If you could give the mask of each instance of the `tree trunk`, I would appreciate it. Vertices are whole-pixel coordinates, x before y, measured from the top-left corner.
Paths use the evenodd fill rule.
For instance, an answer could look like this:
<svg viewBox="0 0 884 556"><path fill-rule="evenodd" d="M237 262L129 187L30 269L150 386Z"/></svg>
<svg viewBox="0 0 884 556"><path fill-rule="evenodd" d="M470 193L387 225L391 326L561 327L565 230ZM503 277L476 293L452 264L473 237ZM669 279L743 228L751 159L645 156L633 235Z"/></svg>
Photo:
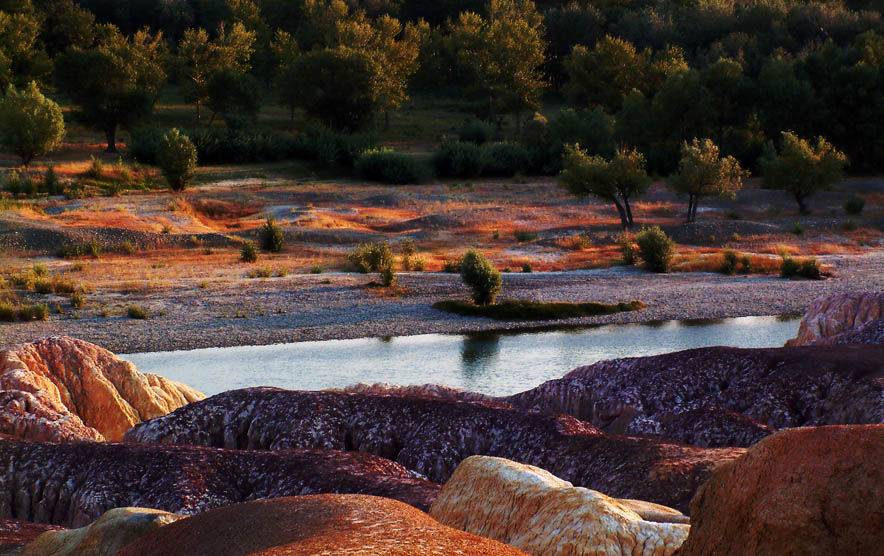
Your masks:
<svg viewBox="0 0 884 556"><path fill-rule="evenodd" d="M623 202L628 222L628 227L631 228L634 226L634 221L628 197L624 197Z"/></svg>
<svg viewBox="0 0 884 556"><path fill-rule="evenodd" d="M693 206L691 218L691 222L695 222L696 220L697 213L699 202L700 196L696 194L693 204Z"/></svg>
<svg viewBox="0 0 884 556"><path fill-rule="evenodd" d="M117 124L113 124L106 129L105 132L107 143L107 147L106 152L111 153L117 153L115 140Z"/></svg>
<svg viewBox="0 0 884 556"><path fill-rule="evenodd" d="M621 221L622 228L625 230L629 228L629 220L626 212L622 204L615 198L613 201L616 207L620 217Z"/></svg>
<svg viewBox="0 0 884 556"><path fill-rule="evenodd" d="M694 196L693 194L689 194L689 203L687 211L687 214L685 222L688 223L692 222L692 218L694 205Z"/></svg>

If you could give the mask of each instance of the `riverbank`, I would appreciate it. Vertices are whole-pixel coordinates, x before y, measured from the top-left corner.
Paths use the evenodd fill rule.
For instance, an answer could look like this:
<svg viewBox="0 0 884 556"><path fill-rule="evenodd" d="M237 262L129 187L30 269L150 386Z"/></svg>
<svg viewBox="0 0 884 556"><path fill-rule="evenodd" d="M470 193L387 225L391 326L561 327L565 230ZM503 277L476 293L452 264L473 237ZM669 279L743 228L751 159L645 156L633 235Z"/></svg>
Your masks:
<svg viewBox="0 0 884 556"><path fill-rule="evenodd" d="M152 318L141 320L129 318L121 311L104 316L94 312L52 314L47 321L0 324L0 349L48 335L64 334L87 340L118 353L127 353L339 339L551 327L556 326L719 318L800 313L817 297L851 291L884 290L884 252L865 255L836 255L819 257L823 263L833 269L834 276L824 281L784 280L777 277L732 276L704 273L651 274L636 268L616 267L601 270L554 273L504 273L503 297L554 301L615 303L639 298L647 306L638 311L566 320L510 323L452 315L430 307L435 301L468 297L457 274L431 273L402 273L399 278L400 288L394 292L366 287L374 275L332 273L210 283L202 286L187 280L173 281L148 291L126 293L124 303L146 307ZM89 302L95 305L119 303L124 296L114 292L91 294Z"/></svg>

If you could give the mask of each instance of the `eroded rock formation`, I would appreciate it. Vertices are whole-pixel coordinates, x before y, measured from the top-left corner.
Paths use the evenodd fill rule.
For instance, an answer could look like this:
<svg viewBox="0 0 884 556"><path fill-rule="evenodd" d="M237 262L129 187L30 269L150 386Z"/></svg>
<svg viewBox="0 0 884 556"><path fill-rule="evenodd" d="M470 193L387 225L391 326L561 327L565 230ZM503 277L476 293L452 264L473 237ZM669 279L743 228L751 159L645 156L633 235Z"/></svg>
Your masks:
<svg viewBox="0 0 884 556"><path fill-rule="evenodd" d="M741 454L741 449L706 449L653 440L605 435L591 425L565 415L517 409L501 403L447 400L418 396L288 391L271 388L253 388L226 392L181 408L166 416L136 426L127 433L124 441L172 444L192 444L254 450L309 447L367 452L387 457L440 483L448 479L460 462L472 455L491 455L541 467L570 482L619 497L643 499L685 510L693 493L715 464Z"/></svg>
<svg viewBox="0 0 884 556"><path fill-rule="evenodd" d="M52 337L21 345L0 352L0 390L10 392L13 400L0 406L0 432L35 439L65 440L75 437L92 440L99 439L118 441L131 426L142 421L163 415L181 406L205 398L202 394L185 385L148 373L140 373L132 364L93 344L67 337ZM93 428L94 432L84 431L83 426Z"/></svg>
<svg viewBox="0 0 884 556"><path fill-rule="evenodd" d="M884 292L851 292L818 299L811 303L800 324L797 337L787 342L787 346L809 345L826 338L838 335L856 328L870 321L884 318Z"/></svg>
<svg viewBox="0 0 884 556"><path fill-rule="evenodd" d="M440 524L422 512L395 500L360 495L317 495L257 501L220 508L175 522L135 541L119 552L118 556L166 556L174 554L226 556L291 556L325 554L345 554L349 556L375 556L383 554L396 554L414 556L458 555L467 556L526 556L523 552L494 541L459 531Z"/></svg>
<svg viewBox="0 0 884 556"><path fill-rule="evenodd" d="M560 379L549 381L529 391L499 399L515 406L565 413L591 423L610 433L660 437L702 446L748 446L778 429L810 425L884 423L884 345L838 345L764 349L747 349L716 347L696 349L656 356L605 361L576 369Z"/></svg>
<svg viewBox="0 0 884 556"><path fill-rule="evenodd" d="M180 515L153 509L125 507L107 511L96 521L87 526L73 530L49 531L44 533L26 547L22 556L106 556L115 555L120 549L142 536L184 517Z"/></svg>
<svg viewBox="0 0 884 556"><path fill-rule="evenodd" d="M816 345L857 344L873 344L880 345L884 344L884 319L877 319L868 322L858 327L836 335L820 339L815 342Z"/></svg>
<svg viewBox="0 0 884 556"><path fill-rule="evenodd" d="M691 505L692 525L689 537L680 550L679 556L715 556L803 554L882 554L882 528L884 524L884 467L880 463L884 457L884 425L867 425L791 429L778 433L758 443L739 459L722 465L699 491Z"/></svg>
<svg viewBox="0 0 884 556"><path fill-rule="evenodd" d="M0 517L79 527L90 523L110 509L128 506L148 507L175 513L189 514L253 499L320 493L361 493L395 498L426 511L440 487L417 477L399 464L370 454L324 450L238 451L182 446L131 445L87 442L59 444L30 442L6 437L0 440Z"/></svg>
<svg viewBox="0 0 884 556"><path fill-rule="evenodd" d="M687 524L647 521L627 504L592 490L577 488L541 469L498 458L473 456L460 464L431 507L430 515L445 525L481 536L497 540L536 556L586 556L600 554L611 556L669 556L684 542L690 528ZM653 514L675 520L679 513L667 508L654 508Z"/></svg>

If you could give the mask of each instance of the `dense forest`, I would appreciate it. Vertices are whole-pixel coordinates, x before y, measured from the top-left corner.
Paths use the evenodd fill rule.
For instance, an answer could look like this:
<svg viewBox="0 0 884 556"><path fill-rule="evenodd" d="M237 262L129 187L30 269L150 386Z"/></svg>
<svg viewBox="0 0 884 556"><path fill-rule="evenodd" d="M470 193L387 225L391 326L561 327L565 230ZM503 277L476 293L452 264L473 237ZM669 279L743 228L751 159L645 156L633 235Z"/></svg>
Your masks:
<svg viewBox="0 0 884 556"><path fill-rule="evenodd" d="M821 135L847 155L852 172L876 171L884 164L884 26L881 0L845 2L757 0L747 2L606 0L574 2L506 0L186 0L7 0L0 2L0 88L26 89L32 81L46 94L75 106L77 119L103 133L113 150L118 130L144 129L163 87L170 84L194 107L194 127L223 120L229 129L253 129L262 101L302 112L338 134L350 135L368 129L383 130L385 119L413 94L471 100L478 130L498 140L507 139L530 152L532 172L559 172L565 143L578 143L589 155L613 156L621 146L643 152L649 169L661 175L675 172L685 141L706 137L753 172L786 130L809 140ZM547 118L541 115L545 99L568 105ZM502 137L501 116L513 122Z"/></svg>

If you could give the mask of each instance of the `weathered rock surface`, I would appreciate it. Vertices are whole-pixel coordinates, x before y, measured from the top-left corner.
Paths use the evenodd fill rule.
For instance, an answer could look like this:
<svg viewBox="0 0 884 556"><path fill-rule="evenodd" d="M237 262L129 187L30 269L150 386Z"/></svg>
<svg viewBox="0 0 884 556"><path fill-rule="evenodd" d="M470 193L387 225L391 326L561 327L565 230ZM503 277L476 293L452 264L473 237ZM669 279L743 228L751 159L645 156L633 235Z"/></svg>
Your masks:
<svg viewBox="0 0 884 556"><path fill-rule="evenodd" d="M444 526L412 507L393 500L370 496L348 495L316 495L251 502L220 508L175 522L135 541L119 552L118 556L166 556L174 554L225 556L290 556L328 554L345 554L351 556L375 556L383 554L418 556L456 555L469 556L526 556L523 552L503 544Z"/></svg>
<svg viewBox="0 0 884 556"><path fill-rule="evenodd" d="M426 511L439 490L439 486L417 477L399 464L370 454L324 450L238 451L199 447L138 445L84 442L60 444L40 443L0 437L0 518L11 518L77 527L90 523L110 509L128 506L148 507L175 513L189 514L248 500L318 493L361 493L395 498Z"/></svg>
<svg viewBox="0 0 884 556"><path fill-rule="evenodd" d="M875 319L858 327L836 335L821 339L816 341L814 345L858 344L873 344L880 345L884 344L884 319Z"/></svg>
<svg viewBox="0 0 884 556"><path fill-rule="evenodd" d="M884 555L884 473L884 425L866 425L791 429L775 434L752 447L744 456L717 469L692 502L692 527L689 537L679 552L679 556L735 556L740 555L829 554Z"/></svg>
<svg viewBox="0 0 884 556"><path fill-rule="evenodd" d="M498 458L473 456L460 464L431 507L430 515L445 525L502 542L536 556L584 556L602 554L609 556L668 556L681 546L689 532L690 525L647 521L628 505L593 490L577 488L541 469ZM673 518L677 512L663 508L654 511Z"/></svg>
<svg viewBox="0 0 884 556"><path fill-rule="evenodd" d="M119 441L130 426L145 420L163 415L183 405L204 398L202 394L185 385L151 374L140 373L132 364L93 344L67 337L52 337L21 345L0 352L0 390L29 393L31 397L13 394L20 401L0 406L2 433L16 435L25 434L28 438L62 440L77 436L82 439ZM82 432L83 425L94 429L94 433ZM20 409L33 416L25 417Z"/></svg>
<svg viewBox="0 0 884 556"><path fill-rule="evenodd" d="M843 333L856 328L870 321L884 318L884 292L851 292L817 299L809 306L800 324L797 337L787 342L787 346L809 345L823 339Z"/></svg>
<svg viewBox="0 0 884 556"><path fill-rule="evenodd" d="M591 423L610 433L661 437L700 446L748 446L779 429L810 425L884 423L884 345L838 345L764 349L747 349L716 347L696 349L656 356L605 361L576 369L560 379L549 381L529 391L499 399L514 406L565 413Z"/></svg>
<svg viewBox="0 0 884 556"><path fill-rule="evenodd" d="M170 444L191 444L254 450L309 447L367 452L390 458L438 483L447 480L460 462L472 455L496 456L544 468L567 481L619 497L648 500L686 511L690 498L716 463L741 455L741 449L706 449L653 440L605 435L591 425L565 415L517 409L501 403L447 400L421 396L289 391L271 388L253 388L226 392L181 408L166 416L136 426L127 433L124 441Z"/></svg>
<svg viewBox="0 0 884 556"><path fill-rule="evenodd" d="M25 546L33 541L42 534L47 531L51 531L60 529L59 527L45 524L39 524L26 521L11 519L0 519L0 554L7 555L18 555Z"/></svg>
<svg viewBox="0 0 884 556"><path fill-rule="evenodd" d="M125 507L107 511L96 521L87 526L73 530L49 531L44 533L26 547L22 556L106 556L115 555L120 549L142 536L184 517L180 515L153 509Z"/></svg>

